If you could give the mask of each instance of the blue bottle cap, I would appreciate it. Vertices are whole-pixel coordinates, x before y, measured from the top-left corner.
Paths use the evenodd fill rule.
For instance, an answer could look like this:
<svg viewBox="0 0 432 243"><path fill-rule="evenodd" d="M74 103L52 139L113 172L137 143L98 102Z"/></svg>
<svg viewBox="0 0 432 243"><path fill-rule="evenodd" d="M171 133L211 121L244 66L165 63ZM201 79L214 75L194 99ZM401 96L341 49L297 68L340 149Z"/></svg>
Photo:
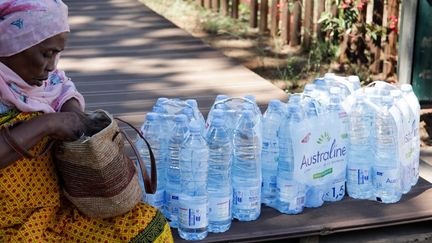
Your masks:
<svg viewBox="0 0 432 243"><path fill-rule="evenodd" d="M224 124L224 120L219 118L217 118L213 120L212 125L212 126L219 127L223 126Z"/></svg>
<svg viewBox="0 0 432 243"><path fill-rule="evenodd" d="M224 111L221 109L214 109L212 112L212 114L215 120L217 118L222 118L224 114Z"/></svg>
<svg viewBox="0 0 432 243"><path fill-rule="evenodd" d="M151 121L157 120L159 118L159 114L158 114L154 112L149 112L148 114L147 112L146 119L146 120Z"/></svg>
<svg viewBox="0 0 432 243"><path fill-rule="evenodd" d="M187 116L183 114L178 114L180 115L175 115L174 120L177 124L178 123L186 122L188 118L187 117Z"/></svg>
<svg viewBox="0 0 432 243"><path fill-rule="evenodd" d="M195 99L188 99L187 98L186 103L192 107L192 108L196 108L198 107L198 103L197 102Z"/></svg>
<svg viewBox="0 0 432 243"><path fill-rule="evenodd" d="M244 96L244 98L249 100L255 103L256 101L256 97L253 95L248 95Z"/></svg>
<svg viewBox="0 0 432 243"><path fill-rule="evenodd" d="M197 120L193 119L192 119L189 125L189 128L190 132L201 132L201 128L200 125Z"/></svg>
<svg viewBox="0 0 432 243"><path fill-rule="evenodd" d="M229 96L222 94L220 94L216 96L215 101L219 101L222 100L230 98L229 97Z"/></svg>
<svg viewBox="0 0 432 243"><path fill-rule="evenodd" d="M279 109L281 106L282 105L280 100L275 99L271 99L273 100L270 100L268 106L274 109Z"/></svg>

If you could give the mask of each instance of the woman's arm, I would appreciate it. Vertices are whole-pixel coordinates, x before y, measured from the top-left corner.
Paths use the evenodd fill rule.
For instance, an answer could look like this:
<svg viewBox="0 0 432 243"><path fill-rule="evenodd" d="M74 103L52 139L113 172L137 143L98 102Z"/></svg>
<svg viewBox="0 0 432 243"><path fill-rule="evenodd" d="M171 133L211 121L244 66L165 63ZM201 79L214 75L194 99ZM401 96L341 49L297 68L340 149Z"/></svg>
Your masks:
<svg viewBox="0 0 432 243"><path fill-rule="evenodd" d="M80 115L74 112L60 112L58 113L53 113L45 114L19 124L10 128L10 134L20 146L28 150L39 142L44 136L49 136L59 140L73 140L79 137L85 129L85 126ZM5 140L3 136L0 136L0 169L4 168L22 157L12 149Z"/></svg>

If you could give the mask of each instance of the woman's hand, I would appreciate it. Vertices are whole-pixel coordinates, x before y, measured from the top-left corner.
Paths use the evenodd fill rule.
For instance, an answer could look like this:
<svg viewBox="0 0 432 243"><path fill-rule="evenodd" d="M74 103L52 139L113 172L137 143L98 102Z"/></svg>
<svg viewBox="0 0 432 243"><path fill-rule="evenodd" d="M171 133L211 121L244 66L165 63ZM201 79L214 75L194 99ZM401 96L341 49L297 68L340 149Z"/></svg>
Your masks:
<svg viewBox="0 0 432 243"><path fill-rule="evenodd" d="M77 139L84 134L85 134L88 129L89 124L89 120L84 113L70 112L60 112L56 113L46 114L46 116L50 116L49 123L49 135L55 139L65 141L72 141Z"/></svg>

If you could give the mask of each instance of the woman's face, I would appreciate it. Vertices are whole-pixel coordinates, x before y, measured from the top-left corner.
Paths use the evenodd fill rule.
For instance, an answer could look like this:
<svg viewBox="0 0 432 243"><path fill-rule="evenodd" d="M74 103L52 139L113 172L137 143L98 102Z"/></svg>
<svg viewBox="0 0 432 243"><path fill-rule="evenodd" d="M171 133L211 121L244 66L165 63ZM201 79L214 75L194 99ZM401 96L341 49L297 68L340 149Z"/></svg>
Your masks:
<svg viewBox="0 0 432 243"><path fill-rule="evenodd" d="M9 57L0 57L0 62L7 66L17 74L30 85L41 86L48 77L48 73L56 69L56 57L65 47L68 33L66 32L51 37L36 45L19 53Z"/></svg>

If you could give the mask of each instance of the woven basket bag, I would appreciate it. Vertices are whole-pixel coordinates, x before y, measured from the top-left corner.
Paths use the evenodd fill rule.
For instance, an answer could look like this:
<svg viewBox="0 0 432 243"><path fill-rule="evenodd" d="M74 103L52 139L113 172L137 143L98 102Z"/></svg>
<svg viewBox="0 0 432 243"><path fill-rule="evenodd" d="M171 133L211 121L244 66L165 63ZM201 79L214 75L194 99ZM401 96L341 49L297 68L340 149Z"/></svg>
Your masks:
<svg viewBox="0 0 432 243"><path fill-rule="evenodd" d="M54 149L54 154L60 179L62 184L65 196L83 213L91 217L102 218L108 218L124 214L133 208L142 198L143 194L139 182L137 170L134 163L126 154L124 148L124 138L129 142L139 161L140 168L144 179L145 189L147 193L155 193L157 184L156 167L154 157L149 144L144 138L139 130L121 119L115 118L107 112L103 110L96 110L89 115L92 117L108 120L109 125L97 133L89 137L84 137L72 142L62 142ZM144 141L147 145L150 153L151 173L151 180L146 172L145 165L130 138L119 127L116 120L123 122L131 126Z"/></svg>

